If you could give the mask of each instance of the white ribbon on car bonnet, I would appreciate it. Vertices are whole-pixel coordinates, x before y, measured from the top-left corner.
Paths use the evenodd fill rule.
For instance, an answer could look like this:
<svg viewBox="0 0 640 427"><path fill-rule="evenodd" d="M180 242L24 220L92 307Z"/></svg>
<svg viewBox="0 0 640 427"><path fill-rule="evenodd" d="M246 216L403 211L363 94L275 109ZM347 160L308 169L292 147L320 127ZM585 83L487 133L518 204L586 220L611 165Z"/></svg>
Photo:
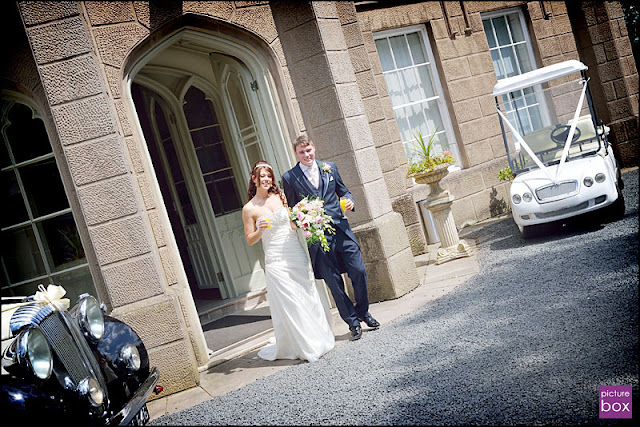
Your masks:
<svg viewBox="0 0 640 427"><path fill-rule="evenodd" d="M34 296L34 300L38 302L49 303L54 308L59 311L64 311L68 309L70 305L70 300L67 298L61 298L66 294L66 290L61 286L49 284L46 290L41 283L38 287L39 291L36 292Z"/></svg>
<svg viewBox="0 0 640 427"><path fill-rule="evenodd" d="M587 84L588 80L582 80L583 86L579 101L571 123L569 134L568 133L567 138L558 168L556 170L556 179L558 178L560 170L565 162L569 152L569 150L578 121L584 100L586 92Z"/></svg>

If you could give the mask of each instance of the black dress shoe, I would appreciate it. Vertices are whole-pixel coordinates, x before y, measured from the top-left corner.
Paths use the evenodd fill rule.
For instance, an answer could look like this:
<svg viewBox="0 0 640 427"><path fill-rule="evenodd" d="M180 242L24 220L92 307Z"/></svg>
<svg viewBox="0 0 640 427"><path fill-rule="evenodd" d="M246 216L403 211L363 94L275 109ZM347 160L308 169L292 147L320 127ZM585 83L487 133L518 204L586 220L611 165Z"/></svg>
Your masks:
<svg viewBox="0 0 640 427"><path fill-rule="evenodd" d="M362 334L361 326L359 325L353 325L355 326L351 326L350 329L351 334L350 339L352 341L357 340L361 338Z"/></svg>
<svg viewBox="0 0 640 427"><path fill-rule="evenodd" d="M380 323L371 316L371 314L367 313L368 314L363 317L359 317L358 320L359 320L366 323L368 327L375 329L377 329L380 327Z"/></svg>

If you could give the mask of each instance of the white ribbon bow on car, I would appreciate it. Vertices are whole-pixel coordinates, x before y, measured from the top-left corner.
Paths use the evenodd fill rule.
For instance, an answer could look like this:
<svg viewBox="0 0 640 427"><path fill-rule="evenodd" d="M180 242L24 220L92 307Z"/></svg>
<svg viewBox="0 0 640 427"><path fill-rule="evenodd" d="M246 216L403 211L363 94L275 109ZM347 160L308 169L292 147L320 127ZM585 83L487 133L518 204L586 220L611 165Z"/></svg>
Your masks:
<svg viewBox="0 0 640 427"><path fill-rule="evenodd" d="M48 303L52 305L53 308L59 311L64 311L68 309L70 305L70 300L67 298L61 298L66 294L66 290L61 286L53 285L49 284L46 290L41 283L38 287L39 291L36 292L34 296L34 300L38 302Z"/></svg>

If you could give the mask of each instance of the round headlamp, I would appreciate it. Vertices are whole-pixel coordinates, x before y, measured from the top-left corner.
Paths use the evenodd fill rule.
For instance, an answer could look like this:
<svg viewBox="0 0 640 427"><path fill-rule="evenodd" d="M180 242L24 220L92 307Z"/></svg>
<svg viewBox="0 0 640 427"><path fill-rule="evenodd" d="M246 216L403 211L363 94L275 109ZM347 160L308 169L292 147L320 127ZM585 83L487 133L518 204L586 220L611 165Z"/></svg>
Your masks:
<svg viewBox="0 0 640 427"><path fill-rule="evenodd" d="M515 204L519 204L522 200L521 196L518 194L514 194L512 197L512 199Z"/></svg>
<svg viewBox="0 0 640 427"><path fill-rule="evenodd" d="M78 312L79 314L78 320L86 335L87 335L96 340L101 339L104 333L104 316L97 301L94 297L88 295L83 297L80 303Z"/></svg>
<svg viewBox="0 0 640 427"><path fill-rule="evenodd" d="M37 329L29 329L23 333L19 341L19 345L18 354L22 355L23 361L28 361L28 365L36 376L41 379L46 379L50 377L52 371L53 363L52 355L50 347L44 335Z"/></svg>
<svg viewBox="0 0 640 427"><path fill-rule="evenodd" d="M605 181L606 178L605 174L601 173L597 173L595 176L595 180L597 183L601 183Z"/></svg>
<svg viewBox="0 0 640 427"><path fill-rule="evenodd" d="M532 194L528 192L525 192L522 197L522 199L526 202L531 202L532 200Z"/></svg>
<svg viewBox="0 0 640 427"><path fill-rule="evenodd" d="M585 177L583 181L584 185L587 187L591 187L593 184L594 183L593 178L589 177Z"/></svg>
<svg viewBox="0 0 640 427"><path fill-rule="evenodd" d="M120 360L126 364L127 368L135 371L139 370L141 365L141 361L138 349L135 345L127 344L121 349L120 354Z"/></svg>
<svg viewBox="0 0 640 427"><path fill-rule="evenodd" d="M103 403L104 399L104 393L97 380L91 377L89 377L82 380L78 385L78 391L83 395L87 396L88 399L92 406L98 407Z"/></svg>

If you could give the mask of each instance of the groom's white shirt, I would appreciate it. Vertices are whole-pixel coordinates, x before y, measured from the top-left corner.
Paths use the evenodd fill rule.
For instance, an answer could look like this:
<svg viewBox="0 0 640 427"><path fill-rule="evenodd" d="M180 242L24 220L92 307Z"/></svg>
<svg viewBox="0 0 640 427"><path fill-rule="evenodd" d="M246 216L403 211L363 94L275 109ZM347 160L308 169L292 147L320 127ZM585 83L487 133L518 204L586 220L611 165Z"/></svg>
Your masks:
<svg viewBox="0 0 640 427"><path fill-rule="evenodd" d="M315 160L310 167L308 167L299 162L299 167L315 188L318 188L319 184L319 169Z"/></svg>

